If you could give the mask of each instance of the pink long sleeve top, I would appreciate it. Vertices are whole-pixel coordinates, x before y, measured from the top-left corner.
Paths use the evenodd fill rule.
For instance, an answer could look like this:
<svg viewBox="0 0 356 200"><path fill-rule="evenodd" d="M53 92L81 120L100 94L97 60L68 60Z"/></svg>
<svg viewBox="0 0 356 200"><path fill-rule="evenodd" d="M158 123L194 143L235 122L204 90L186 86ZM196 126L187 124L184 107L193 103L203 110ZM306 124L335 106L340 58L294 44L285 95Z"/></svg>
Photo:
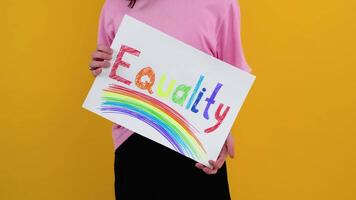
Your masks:
<svg viewBox="0 0 356 200"><path fill-rule="evenodd" d="M102 8L99 24L98 37L98 44L110 46L123 17L126 14L133 17L198 49L217 58L244 70L249 72L251 71L245 59L242 48L240 33L240 10L236 0L140 0L137 1L133 9L127 6L130 1L124 0L106 0ZM122 125L114 124L112 128L112 133L115 149L121 145L125 140L133 134L133 132L125 128L123 123Z"/></svg>

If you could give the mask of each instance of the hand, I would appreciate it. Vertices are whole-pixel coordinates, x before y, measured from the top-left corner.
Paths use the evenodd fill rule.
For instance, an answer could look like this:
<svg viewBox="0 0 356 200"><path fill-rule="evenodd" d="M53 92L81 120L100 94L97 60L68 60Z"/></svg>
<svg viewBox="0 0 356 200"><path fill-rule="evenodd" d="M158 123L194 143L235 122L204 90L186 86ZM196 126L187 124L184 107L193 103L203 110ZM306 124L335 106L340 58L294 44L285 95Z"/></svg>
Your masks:
<svg viewBox="0 0 356 200"><path fill-rule="evenodd" d="M210 160L209 162L212 166L214 168L211 168L207 167L200 163L196 163L196 167L201 169L202 170L207 174L216 174L219 169L221 168L225 161L228 155L232 158L234 158L234 143L233 138L231 133L230 133L227 138L218 157L217 161Z"/></svg>
<svg viewBox="0 0 356 200"><path fill-rule="evenodd" d="M106 46L102 45L98 45L96 51L92 53L92 59L89 66L90 66L90 70L91 70L93 75L96 76L101 73L103 67L109 67L110 65L109 59L110 60L111 60L113 51L112 49Z"/></svg>

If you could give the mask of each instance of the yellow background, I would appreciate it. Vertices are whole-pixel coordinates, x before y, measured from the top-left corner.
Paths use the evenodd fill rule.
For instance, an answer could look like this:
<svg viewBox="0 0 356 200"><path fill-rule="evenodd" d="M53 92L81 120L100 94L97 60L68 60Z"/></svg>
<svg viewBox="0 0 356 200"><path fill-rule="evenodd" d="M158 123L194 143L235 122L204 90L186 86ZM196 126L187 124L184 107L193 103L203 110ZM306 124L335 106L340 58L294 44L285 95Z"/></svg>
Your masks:
<svg viewBox="0 0 356 200"><path fill-rule="evenodd" d="M258 78L233 128L236 141L236 159L228 161L230 185L233 199L248 200L330 200L356 200L356 55L356 0L300 0L296 1L274 0L241 0L243 40L246 56ZM1 30L0 73L1 94L0 129L0 199L6 200L19 199L113 199L113 150L110 129L111 123L80 108L93 79L88 70L89 55L95 47L98 16L103 0L89 1L58 0L54 1L34 0L29 1L1 0L0 7Z"/></svg>

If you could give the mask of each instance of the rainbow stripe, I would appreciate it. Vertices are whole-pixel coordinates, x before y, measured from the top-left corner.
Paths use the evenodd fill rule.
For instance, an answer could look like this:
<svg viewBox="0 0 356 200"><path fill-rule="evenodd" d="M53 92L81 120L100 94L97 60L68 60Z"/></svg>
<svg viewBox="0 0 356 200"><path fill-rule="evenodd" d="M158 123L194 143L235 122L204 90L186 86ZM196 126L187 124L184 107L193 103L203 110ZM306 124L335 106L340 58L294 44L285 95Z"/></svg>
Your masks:
<svg viewBox="0 0 356 200"><path fill-rule="evenodd" d="M118 85L112 84L108 88L103 90L102 101L103 99L100 110L105 113L118 113L127 115L138 119L149 125L159 132L174 148L177 151L186 156L200 160L207 160L207 155L205 150L200 141L194 136L199 133L182 115L164 103L145 94L132 90L123 87Z"/></svg>

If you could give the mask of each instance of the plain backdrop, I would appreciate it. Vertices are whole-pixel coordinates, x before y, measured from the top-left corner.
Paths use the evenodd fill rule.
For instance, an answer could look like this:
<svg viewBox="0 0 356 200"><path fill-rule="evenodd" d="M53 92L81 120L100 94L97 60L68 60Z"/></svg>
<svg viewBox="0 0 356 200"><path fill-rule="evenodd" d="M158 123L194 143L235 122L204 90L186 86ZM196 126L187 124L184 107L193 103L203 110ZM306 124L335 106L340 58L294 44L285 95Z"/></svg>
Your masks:
<svg viewBox="0 0 356 200"><path fill-rule="evenodd" d="M228 161L230 186L233 199L246 200L351 200L356 199L356 77L356 22L356 0L302 0L294 1L272 0L240 0L242 19L242 35L246 57L257 79L240 113L233 130L236 143L236 158ZM0 4L1 40L0 106L0 199L8 200L29 199L75 200L80 199L114 199L113 176L113 148L111 136L111 123L81 108L82 103L94 79L88 69L91 52L95 49L99 14L103 0L84 1L60 0L55 1L35 0L2 0Z"/></svg>

